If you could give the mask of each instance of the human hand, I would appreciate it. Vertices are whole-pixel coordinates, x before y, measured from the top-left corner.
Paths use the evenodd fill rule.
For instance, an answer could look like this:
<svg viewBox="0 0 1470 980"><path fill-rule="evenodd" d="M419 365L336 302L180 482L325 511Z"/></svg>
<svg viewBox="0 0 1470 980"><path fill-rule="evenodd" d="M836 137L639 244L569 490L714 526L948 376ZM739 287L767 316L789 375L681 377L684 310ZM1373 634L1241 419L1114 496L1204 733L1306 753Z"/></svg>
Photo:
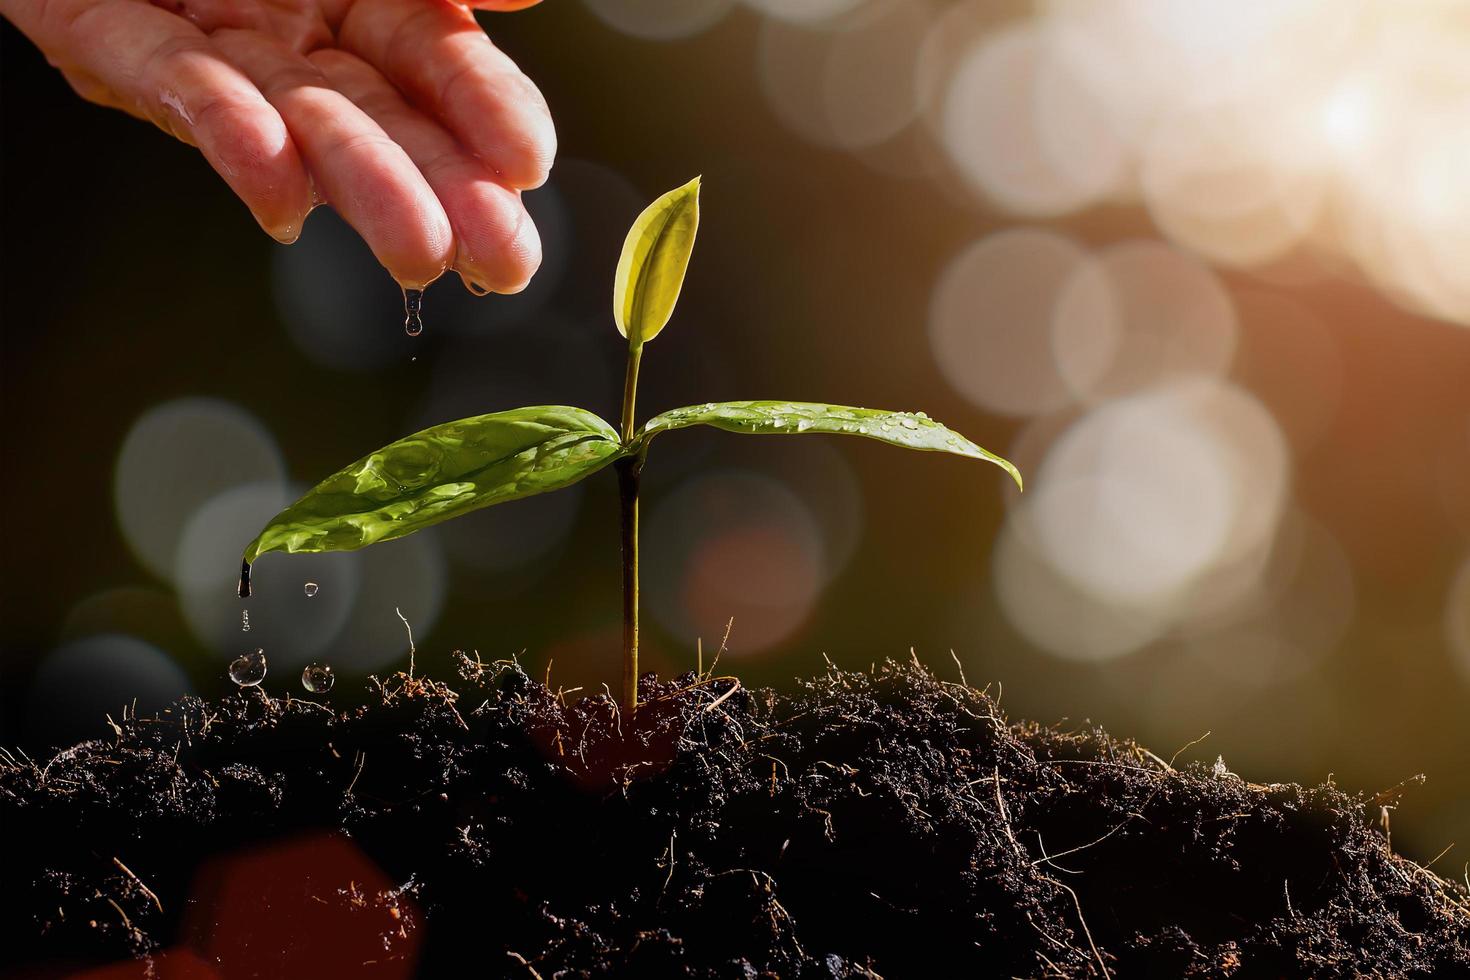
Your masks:
<svg viewBox="0 0 1470 980"><path fill-rule="evenodd" d="M557 143L547 106L539 91L487 37L469 9L514 10L539 0L48 0L0 0L0 11L32 40L84 99L130 112L198 148L269 234L283 242L295 241L311 208L328 201L363 237L377 258L405 288L422 288L450 267L475 291L513 292L523 288L540 263L540 240L519 194L546 181Z"/></svg>

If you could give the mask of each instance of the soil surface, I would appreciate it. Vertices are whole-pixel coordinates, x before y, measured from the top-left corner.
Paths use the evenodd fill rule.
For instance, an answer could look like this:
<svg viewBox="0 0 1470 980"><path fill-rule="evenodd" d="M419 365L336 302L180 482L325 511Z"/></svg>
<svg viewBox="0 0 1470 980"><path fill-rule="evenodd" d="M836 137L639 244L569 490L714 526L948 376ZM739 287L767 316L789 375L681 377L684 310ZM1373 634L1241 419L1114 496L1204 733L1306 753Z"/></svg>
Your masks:
<svg viewBox="0 0 1470 980"><path fill-rule="evenodd" d="M1099 730L1064 731L1005 720L986 693L939 679L916 664L890 663L869 674L832 670L787 696L693 673L666 684L646 676L636 723L604 695L574 701L530 678L514 663L481 664L459 656L460 679L449 685L399 674L376 687L369 705L347 711L248 690L219 702L184 700L157 718L123 718L106 737L77 745L40 764L21 757L0 764L6 914L0 918L0 955L20 976L163 977L509 976L744 977L1470 977L1470 906L1465 891L1390 851L1378 819L1394 794L1354 798L1331 786L1256 785L1217 764L1180 766Z"/></svg>

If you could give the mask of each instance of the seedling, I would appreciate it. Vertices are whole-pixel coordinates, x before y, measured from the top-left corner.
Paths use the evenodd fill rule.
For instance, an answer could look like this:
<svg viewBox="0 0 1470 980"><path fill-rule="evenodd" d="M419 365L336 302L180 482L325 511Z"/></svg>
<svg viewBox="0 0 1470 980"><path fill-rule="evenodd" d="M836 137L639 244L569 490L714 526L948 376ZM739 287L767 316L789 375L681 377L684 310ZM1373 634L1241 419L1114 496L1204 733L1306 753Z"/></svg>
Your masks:
<svg viewBox="0 0 1470 980"><path fill-rule="evenodd" d="M639 483L652 441L659 433L700 425L747 434L853 434L911 449L942 452L988 461L1002 467L1021 486L1017 468L921 413L892 412L805 402L743 401L698 404L665 412L636 427L635 400L643 347L660 333L672 315L685 275L699 222L699 178L658 198L636 219L625 240L614 281L614 321L629 344L620 428L581 408L537 405L439 424L385 446L333 474L271 520L244 552L239 595L250 595L250 566L262 553L348 551L400 537L484 507L566 487L610 465L616 470L620 492L623 608L623 703L630 712L637 707L639 620Z"/></svg>

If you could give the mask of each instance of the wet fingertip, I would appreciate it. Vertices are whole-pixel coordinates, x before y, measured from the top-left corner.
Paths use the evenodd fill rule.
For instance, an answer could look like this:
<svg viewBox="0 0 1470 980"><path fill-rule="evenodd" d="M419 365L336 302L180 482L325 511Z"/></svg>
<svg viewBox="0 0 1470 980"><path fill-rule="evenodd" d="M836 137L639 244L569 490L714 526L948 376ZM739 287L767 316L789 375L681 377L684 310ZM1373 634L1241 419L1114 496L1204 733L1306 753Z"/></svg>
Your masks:
<svg viewBox="0 0 1470 980"><path fill-rule="evenodd" d="M390 269L390 273L401 289L408 291L413 290L421 292L425 290L442 276L447 269L447 265L439 268L437 272L427 276L406 274L402 275L395 273Z"/></svg>
<svg viewBox="0 0 1470 980"><path fill-rule="evenodd" d="M268 221L256 215L257 222L264 231L277 242L284 245L291 245L299 239L304 221L304 217L294 221Z"/></svg>
<svg viewBox="0 0 1470 980"><path fill-rule="evenodd" d="M494 290L480 282L460 273L460 277L464 286L468 292L477 297L482 297L491 294Z"/></svg>

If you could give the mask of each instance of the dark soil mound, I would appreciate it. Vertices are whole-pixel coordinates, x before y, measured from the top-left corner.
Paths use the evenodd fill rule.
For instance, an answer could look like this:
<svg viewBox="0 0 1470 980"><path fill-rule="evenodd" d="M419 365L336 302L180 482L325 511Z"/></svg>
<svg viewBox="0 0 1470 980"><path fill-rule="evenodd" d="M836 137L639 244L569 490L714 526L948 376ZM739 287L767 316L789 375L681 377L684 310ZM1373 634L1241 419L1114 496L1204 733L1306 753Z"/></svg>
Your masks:
<svg viewBox="0 0 1470 980"><path fill-rule="evenodd" d="M188 699L157 719L126 718L111 738L80 744L39 767L23 761L0 772L7 900L3 954L42 976L148 953L87 975L176 977L416 975L707 977L1470 977L1470 909L1463 891L1391 852L1372 822L1378 802L1322 787L1253 784L1217 766L1176 768L1138 746L1097 731L1070 732L1006 723L985 694L896 663L869 674L831 671L790 698L689 674L668 685L646 678L636 725L604 695L570 703L512 665L463 662L460 689L398 675L365 708L338 715L317 704L248 693L215 704Z"/></svg>

